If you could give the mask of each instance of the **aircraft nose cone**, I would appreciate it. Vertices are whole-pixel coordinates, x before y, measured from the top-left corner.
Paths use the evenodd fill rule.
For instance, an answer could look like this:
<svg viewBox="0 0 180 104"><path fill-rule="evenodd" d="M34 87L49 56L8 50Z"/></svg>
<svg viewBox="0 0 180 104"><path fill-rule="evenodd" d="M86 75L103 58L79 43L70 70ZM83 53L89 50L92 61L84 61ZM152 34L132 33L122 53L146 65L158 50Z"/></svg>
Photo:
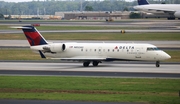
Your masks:
<svg viewBox="0 0 180 104"><path fill-rule="evenodd" d="M171 56L167 54L166 53L166 58L169 59L171 58Z"/></svg>
<svg viewBox="0 0 180 104"><path fill-rule="evenodd" d="M161 55L160 55L162 60L166 60L171 58L171 56L166 53L167 52L162 51Z"/></svg>
<svg viewBox="0 0 180 104"><path fill-rule="evenodd" d="M171 56L164 52L163 58L166 59L170 59L171 57Z"/></svg>

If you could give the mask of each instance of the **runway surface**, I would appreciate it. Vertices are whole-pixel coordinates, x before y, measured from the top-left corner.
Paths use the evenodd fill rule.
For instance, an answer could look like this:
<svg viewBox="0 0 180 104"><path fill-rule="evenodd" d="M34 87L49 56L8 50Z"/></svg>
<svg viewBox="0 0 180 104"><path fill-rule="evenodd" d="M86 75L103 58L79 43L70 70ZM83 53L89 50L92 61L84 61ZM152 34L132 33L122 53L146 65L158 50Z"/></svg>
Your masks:
<svg viewBox="0 0 180 104"><path fill-rule="evenodd" d="M16 21L1 21L1 25L5 25L12 26L16 25L17 26L27 25L34 24L40 24L42 26L107 26L124 27L145 27L157 29L164 28L178 28L179 26L179 20L170 20L154 19L128 19L124 20L110 22L100 21L81 21L83 20L77 21L53 21L55 22L51 21L30 21L22 20L22 22ZM155 27L157 28L154 28Z"/></svg>
<svg viewBox="0 0 180 104"><path fill-rule="evenodd" d="M45 22L47 21L25 21L25 20L21 22L15 21L9 22L11 21L0 21L2 22L1 25L5 25L10 27L9 28L15 26L22 26L34 24L40 24L40 26L93 26L110 27L119 27L119 29L113 30L42 30L44 31L38 30L41 32L51 32L49 33L58 32L74 32L72 33L79 32L107 32L116 32L121 33L122 30L124 31L123 29L120 28L124 27L136 28L136 30L125 30L126 33L130 32L134 32L132 33L139 32L172 32L170 33L176 32L180 32L180 25L179 27L180 21L178 20L170 20L172 21L167 20L163 20L157 19L158 20L152 19L130 19L126 20L116 21L111 22L99 21L54 21L56 22L51 21ZM15 30L9 30L8 31L8 27L7 30L0 30L0 33L22 33L22 31L14 29ZM143 27L143 30L140 28Z"/></svg>
<svg viewBox="0 0 180 104"><path fill-rule="evenodd" d="M102 63L97 67L93 67L91 64L90 67L84 67L83 68L82 63L50 63L24 62L0 62L0 75L18 75L25 76L23 75L40 76L83 76L104 77L116 77L145 78L180 78L180 64L161 64L160 68L155 67L155 64L143 63L145 64L140 64L123 63L123 64L119 62L112 63L114 62L108 62Z"/></svg>
<svg viewBox="0 0 180 104"><path fill-rule="evenodd" d="M77 101L58 101L44 100L0 100L0 104L146 104L141 102L141 103L126 102L87 102L83 101L85 102L81 101L83 102Z"/></svg>

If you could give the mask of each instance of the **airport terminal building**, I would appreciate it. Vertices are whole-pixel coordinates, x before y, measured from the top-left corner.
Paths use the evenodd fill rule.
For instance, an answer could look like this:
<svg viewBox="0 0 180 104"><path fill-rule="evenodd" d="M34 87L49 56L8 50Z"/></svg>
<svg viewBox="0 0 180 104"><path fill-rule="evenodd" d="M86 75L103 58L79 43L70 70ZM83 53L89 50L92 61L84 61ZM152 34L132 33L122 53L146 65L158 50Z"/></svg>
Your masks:
<svg viewBox="0 0 180 104"><path fill-rule="evenodd" d="M129 19L130 17L131 12L129 11L115 11L111 12L103 11L90 11L76 12L72 11L74 12L55 12L55 15L11 15L11 18L9 19L24 19L28 20L35 19L54 20L102 20L111 21L125 19ZM167 15L163 15L165 14L161 15L148 15L147 13L137 12L138 13L141 15L141 18L166 18L169 16ZM9 15L4 15L4 18L5 16L8 20Z"/></svg>
<svg viewBox="0 0 180 104"><path fill-rule="evenodd" d="M93 11L87 12L89 11L84 11L82 12L55 12L55 16L60 16L65 18L63 19L70 20L104 20L108 19L117 20L124 19L128 19L129 17L130 12L126 12L125 10L125 12L117 11L113 12L115 11L111 12L101 11Z"/></svg>

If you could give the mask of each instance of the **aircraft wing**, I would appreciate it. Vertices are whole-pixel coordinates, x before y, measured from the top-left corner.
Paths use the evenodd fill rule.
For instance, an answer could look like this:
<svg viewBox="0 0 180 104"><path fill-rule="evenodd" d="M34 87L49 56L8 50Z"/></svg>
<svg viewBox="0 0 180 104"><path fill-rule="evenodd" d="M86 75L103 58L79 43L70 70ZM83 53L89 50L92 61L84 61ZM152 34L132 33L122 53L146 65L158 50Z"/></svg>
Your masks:
<svg viewBox="0 0 180 104"><path fill-rule="evenodd" d="M155 11L160 12L161 11L165 13L173 14L177 11L173 10L161 9L157 9L151 8L147 10L150 11Z"/></svg>
<svg viewBox="0 0 180 104"><path fill-rule="evenodd" d="M94 56L90 56L86 57L88 56L83 57L81 56L82 57L78 57L66 58L50 58L53 59L58 59L64 61L137 61L137 60L123 59L116 58L104 57Z"/></svg>
<svg viewBox="0 0 180 104"><path fill-rule="evenodd" d="M94 61L95 60L100 61L104 61L108 58L107 57L101 56L87 56L89 57L85 56L75 56L77 57L65 58L50 58L53 59L57 59L67 61Z"/></svg>

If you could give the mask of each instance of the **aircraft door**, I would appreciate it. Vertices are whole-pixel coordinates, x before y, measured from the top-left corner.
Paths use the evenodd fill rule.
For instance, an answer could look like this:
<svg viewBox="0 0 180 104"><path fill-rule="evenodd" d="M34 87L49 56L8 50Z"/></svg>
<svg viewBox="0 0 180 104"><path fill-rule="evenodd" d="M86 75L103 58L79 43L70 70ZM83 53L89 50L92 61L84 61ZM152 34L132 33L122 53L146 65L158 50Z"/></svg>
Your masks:
<svg viewBox="0 0 180 104"><path fill-rule="evenodd" d="M136 50L135 58L141 58L142 47L141 49L141 47L137 47Z"/></svg>

